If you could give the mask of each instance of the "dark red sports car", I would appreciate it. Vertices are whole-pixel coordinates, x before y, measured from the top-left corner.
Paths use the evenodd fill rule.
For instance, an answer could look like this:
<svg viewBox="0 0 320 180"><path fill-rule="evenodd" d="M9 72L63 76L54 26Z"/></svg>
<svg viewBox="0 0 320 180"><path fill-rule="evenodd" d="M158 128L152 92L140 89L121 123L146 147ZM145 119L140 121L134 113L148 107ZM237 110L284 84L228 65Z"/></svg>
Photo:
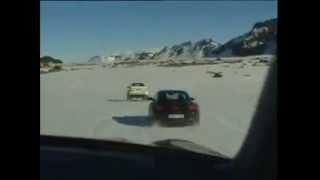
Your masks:
<svg viewBox="0 0 320 180"><path fill-rule="evenodd" d="M190 97L187 92L180 90L162 90L157 92L154 98L148 98L152 101L149 106L149 115L152 120L160 124L174 125L183 124L199 124L200 117L199 106L195 101L194 103L194 98Z"/></svg>

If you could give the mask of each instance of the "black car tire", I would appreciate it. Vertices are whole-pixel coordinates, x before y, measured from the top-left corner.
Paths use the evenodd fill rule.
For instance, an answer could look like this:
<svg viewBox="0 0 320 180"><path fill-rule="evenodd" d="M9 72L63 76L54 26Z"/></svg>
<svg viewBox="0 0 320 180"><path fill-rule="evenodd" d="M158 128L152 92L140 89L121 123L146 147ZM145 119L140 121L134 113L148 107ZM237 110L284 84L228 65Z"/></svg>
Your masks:
<svg viewBox="0 0 320 180"><path fill-rule="evenodd" d="M199 125L200 123L200 114L199 114L195 115L195 116L193 124L195 125Z"/></svg>
<svg viewBox="0 0 320 180"><path fill-rule="evenodd" d="M153 116L151 116L150 119L152 125L157 125L158 123L157 119Z"/></svg>
<svg viewBox="0 0 320 180"><path fill-rule="evenodd" d="M152 112L151 107L149 107L149 111L148 114L149 118L153 125L154 123L155 125L156 119L153 113Z"/></svg>

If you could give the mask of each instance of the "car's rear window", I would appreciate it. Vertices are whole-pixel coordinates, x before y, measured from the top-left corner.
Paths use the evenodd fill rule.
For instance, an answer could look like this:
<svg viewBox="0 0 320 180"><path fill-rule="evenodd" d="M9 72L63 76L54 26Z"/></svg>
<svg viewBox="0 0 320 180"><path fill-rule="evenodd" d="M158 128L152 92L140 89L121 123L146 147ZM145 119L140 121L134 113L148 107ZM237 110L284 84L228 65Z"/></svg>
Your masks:
<svg viewBox="0 0 320 180"><path fill-rule="evenodd" d="M133 83L132 86L144 86L144 84L142 83Z"/></svg>
<svg viewBox="0 0 320 180"><path fill-rule="evenodd" d="M165 92L159 92L159 101L185 101L189 100L189 97L187 93L183 92L167 91Z"/></svg>

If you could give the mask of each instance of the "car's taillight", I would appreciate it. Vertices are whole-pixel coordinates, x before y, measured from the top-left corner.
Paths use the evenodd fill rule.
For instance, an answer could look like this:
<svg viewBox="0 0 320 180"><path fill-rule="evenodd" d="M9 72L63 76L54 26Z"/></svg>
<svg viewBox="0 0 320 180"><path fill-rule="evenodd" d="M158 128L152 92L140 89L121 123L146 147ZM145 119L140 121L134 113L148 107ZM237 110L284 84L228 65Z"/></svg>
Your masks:
<svg viewBox="0 0 320 180"><path fill-rule="evenodd" d="M188 108L189 111L192 112L198 112L199 108L197 104L193 103L191 103Z"/></svg>
<svg viewBox="0 0 320 180"><path fill-rule="evenodd" d="M162 106L158 105L156 105L155 108L156 111L162 111L164 108Z"/></svg>

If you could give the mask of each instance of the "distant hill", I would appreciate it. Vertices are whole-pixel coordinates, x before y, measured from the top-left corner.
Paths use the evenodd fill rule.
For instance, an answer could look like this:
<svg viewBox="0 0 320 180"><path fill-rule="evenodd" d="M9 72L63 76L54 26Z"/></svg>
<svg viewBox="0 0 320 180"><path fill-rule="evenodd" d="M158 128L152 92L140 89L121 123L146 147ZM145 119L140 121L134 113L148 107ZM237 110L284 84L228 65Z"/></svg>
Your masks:
<svg viewBox="0 0 320 180"><path fill-rule="evenodd" d="M40 57L40 62L43 63L51 63L49 62L58 64L59 63L63 63L63 61L59 59L55 59L55 58L48 56L42 56L44 57Z"/></svg>
<svg viewBox="0 0 320 180"><path fill-rule="evenodd" d="M160 59L158 60L167 59L180 59L191 60L194 58L198 58L210 56L212 51L213 50L219 47L220 45L219 43L209 38L210 39L203 39L196 42L187 41L173 46L169 48L170 47L165 47L158 52L154 54L153 58L151 59Z"/></svg>
<svg viewBox="0 0 320 180"><path fill-rule="evenodd" d="M136 52L129 56L119 55L116 60L173 60L184 60L191 61L203 58L218 57L244 56L259 55L275 55L277 50L277 19L273 18L262 22L258 22L254 24L250 31L232 39L226 43L222 44L210 38L200 40L195 42L187 41L174 45L170 47L168 46L152 51L145 50L138 52ZM98 56L94 56L87 62L92 63L98 63L102 61L102 58Z"/></svg>
<svg viewBox="0 0 320 180"><path fill-rule="evenodd" d="M103 63L104 58L100 56L95 56L91 57L88 61L88 64L99 64Z"/></svg>
<svg viewBox="0 0 320 180"><path fill-rule="evenodd" d="M256 23L250 31L242 35L232 39L218 48L212 51L212 56L219 56L223 57L230 56L245 56L254 55L269 54L273 55L276 54L277 44L277 20L276 18L270 19L263 22Z"/></svg>

